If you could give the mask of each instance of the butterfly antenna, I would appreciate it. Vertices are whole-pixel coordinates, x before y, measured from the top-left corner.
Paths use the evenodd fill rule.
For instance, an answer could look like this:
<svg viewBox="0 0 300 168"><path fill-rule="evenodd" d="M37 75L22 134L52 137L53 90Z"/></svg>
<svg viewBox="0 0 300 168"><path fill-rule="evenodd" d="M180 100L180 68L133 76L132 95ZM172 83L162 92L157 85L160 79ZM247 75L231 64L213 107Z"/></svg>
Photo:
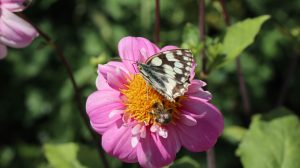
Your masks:
<svg viewBox="0 0 300 168"><path fill-rule="evenodd" d="M124 58L120 59L122 58L111 58L111 60L118 61L124 61L122 60L127 61L134 62L131 64L133 68L136 73L138 72L135 66L133 65L137 65L139 61L136 61Z"/></svg>
<svg viewBox="0 0 300 168"><path fill-rule="evenodd" d="M134 60L133 60L125 58L114 57L109 60L112 60L123 61L136 62L138 61Z"/></svg>
<svg viewBox="0 0 300 168"><path fill-rule="evenodd" d="M122 61L122 59L118 57L114 57L109 59L111 60L109 61Z"/></svg>
<svg viewBox="0 0 300 168"><path fill-rule="evenodd" d="M136 63L132 63L132 66L135 72L135 73L139 73L138 72L136 68L138 63L139 62L134 62ZM134 66L135 64L136 66Z"/></svg>

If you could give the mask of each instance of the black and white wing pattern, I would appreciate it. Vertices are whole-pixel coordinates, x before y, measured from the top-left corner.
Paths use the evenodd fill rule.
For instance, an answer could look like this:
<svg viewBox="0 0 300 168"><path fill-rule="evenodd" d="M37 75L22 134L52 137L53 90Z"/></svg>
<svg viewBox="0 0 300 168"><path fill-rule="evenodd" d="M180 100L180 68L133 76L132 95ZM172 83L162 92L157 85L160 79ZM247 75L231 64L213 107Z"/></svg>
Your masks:
<svg viewBox="0 0 300 168"><path fill-rule="evenodd" d="M176 98L183 95L187 90L190 83L189 79L194 60L193 56L191 51L187 49L175 49L171 50L165 51L159 53L152 56L147 60L145 64L141 63L137 63L139 71L144 79L146 80L148 84L152 86L155 90L165 97L170 101L174 102Z"/></svg>

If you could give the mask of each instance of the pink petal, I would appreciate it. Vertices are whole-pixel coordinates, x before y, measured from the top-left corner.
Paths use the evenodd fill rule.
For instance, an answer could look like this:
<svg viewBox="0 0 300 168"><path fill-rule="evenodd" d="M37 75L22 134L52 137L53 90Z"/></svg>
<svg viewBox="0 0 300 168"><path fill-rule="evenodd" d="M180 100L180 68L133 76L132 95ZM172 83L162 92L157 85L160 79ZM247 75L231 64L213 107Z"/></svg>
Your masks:
<svg viewBox="0 0 300 168"><path fill-rule="evenodd" d="M157 133L151 133L148 129L146 138L142 139L140 139L140 143L137 148L137 154L139 163L142 167L149 168L163 167L172 163L176 156L176 154L179 150L181 146L178 139L176 132L171 128L168 128L168 138L164 138L156 134Z"/></svg>
<svg viewBox="0 0 300 168"><path fill-rule="evenodd" d="M132 74L136 74L137 72L136 62L143 63L147 60L146 59L155 54L159 52L159 48L148 40L144 38L140 37L125 37L120 40L120 41L118 45L119 54L122 60L126 67Z"/></svg>
<svg viewBox="0 0 300 168"><path fill-rule="evenodd" d="M125 162L132 163L137 162L137 157L136 148L132 148L131 143L131 131L130 127L124 127L122 121L118 121L108 130L103 134L102 139L102 145L105 151L111 155L116 157Z"/></svg>
<svg viewBox="0 0 300 168"><path fill-rule="evenodd" d="M181 123L185 124L187 126L195 126L197 124L197 120L190 115L185 114L181 114Z"/></svg>
<svg viewBox="0 0 300 168"><path fill-rule="evenodd" d="M177 48L179 47L170 45L168 46L163 47L160 51L161 52L174 49L179 49Z"/></svg>
<svg viewBox="0 0 300 168"><path fill-rule="evenodd" d="M121 115L124 113L124 110L114 110L109 113L109 118L112 118L118 115L120 116Z"/></svg>
<svg viewBox="0 0 300 168"><path fill-rule="evenodd" d="M108 85L107 78L106 80L102 74L99 74L96 79L96 86L98 90L106 90L112 89L114 88L110 88L112 87Z"/></svg>
<svg viewBox="0 0 300 168"><path fill-rule="evenodd" d="M207 102L203 101L203 99L195 98L188 98L182 101L183 106L182 107L182 111L187 111L190 113L198 115L202 115L202 117L196 118L198 123L194 126L188 126L183 123L178 122L177 126L178 132L177 132L180 139L182 145L189 150L194 152L198 152L205 151L209 149L214 146L218 138L221 134L223 130L224 126L224 121L222 116L218 109L214 107L214 106Z"/></svg>
<svg viewBox="0 0 300 168"><path fill-rule="evenodd" d="M12 12L16 12L21 11L23 10L25 6L24 5L25 0L0 0L1 8L6 9Z"/></svg>
<svg viewBox="0 0 300 168"><path fill-rule="evenodd" d="M98 90L101 90L101 88L105 88L108 86L116 90L124 89L126 84L129 77L129 73L125 66L122 62L113 62L113 61L103 65L99 65L98 68L98 77L96 83Z"/></svg>
<svg viewBox="0 0 300 168"><path fill-rule="evenodd" d="M160 128L158 132L158 135L164 138L167 138L168 136L168 131L166 129Z"/></svg>
<svg viewBox="0 0 300 168"><path fill-rule="evenodd" d="M132 135L137 135L139 133L142 126L143 125L138 124L134 126L131 131L132 133Z"/></svg>
<svg viewBox="0 0 300 168"><path fill-rule="evenodd" d="M21 18L9 11L2 8L2 12L0 16L0 42L5 45L16 48L21 48L25 47L31 43L34 38L38 36L38 34L34 27Z"/></svg>
<svg viewBox="0 0 300 168"><path fill-rule="evenodd" d="M140 136L141 138L145 138L146 136L146 126L143 126L140 131Z"/></svg>
<svg viewBox="0 0 300 168"><path fill-rule="evenodd" d="M200 80L192 80L191 85L190 85L186 94L187 95L191 97L194 97L203 99L204 101L208 101L212 99L212 96L210 92L206 91L204 91L202 87L206 85L205 82L204 82Z"/></svg>
<svg viewBox="0 0 300 168"><path fill-rule="evenodd" d="M191 82L194 78L195 76L195 72L196 64L194 60L192 67L190 71L190 80Z"/></svg>
<svg viewBox="0 0 300 168"><path fill-rule="evenodd" d="M7 50L6 46L0 44L0 59L1 59L5 58L7 54Z"/></svg>
<svg viewBox="0 0 300 168"><path fill-rule="evenodd" d="M154 132L158 131L159 127L158 125L153 125L150 127L150 131L154 133Z"/></svg>
<svg viewBox="0 0 300 168"><path fill-rule="evenodd" d="M115 113L117 109L118 110L124 110L124 106L121 101L119 95L120 97L120 93L112 89L110 90L105 90L97 91L93 93L88 97L86 105L86 110L88 115L90 119L91 124L94 130L100 134L102 134L114 124L117 120L121 120L121 112L119 111L117 115L113 115L110 113Z"/></svg>
<svg viewBox="0 0 300 168"><path fill-rule="evenodd" d="M140 137L141 136L135 135L137 136L133 136L131 139L131 147L134 148L138 145Z"/></svg>

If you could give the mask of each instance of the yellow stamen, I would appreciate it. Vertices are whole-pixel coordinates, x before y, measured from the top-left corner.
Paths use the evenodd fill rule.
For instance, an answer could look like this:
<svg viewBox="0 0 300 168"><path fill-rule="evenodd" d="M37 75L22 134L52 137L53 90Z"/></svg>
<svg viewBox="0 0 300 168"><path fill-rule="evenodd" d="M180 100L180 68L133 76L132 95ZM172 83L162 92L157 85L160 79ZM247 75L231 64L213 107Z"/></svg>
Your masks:
<svg viewBox="0 0 300 168"><path fill-rule="evenodd" d="M121 93L125 95L127 98L124 102L126 106L125 115L139 122L143 122L147 125L152 124L156 124L161 125L155 121L155 115L154 115L150 113L153 109L153 105L158 103L162 103L166 109L171 109L172 113L172 121L169 123L175 124L175 122L179 117L179 112L177 109L180 105L180 100L179 100L175 102L171 102L166 99L160 94L156 91L150 86L148 85L141 75L137 74L130 79L126 85L126 89L121 90Z"/></svg>

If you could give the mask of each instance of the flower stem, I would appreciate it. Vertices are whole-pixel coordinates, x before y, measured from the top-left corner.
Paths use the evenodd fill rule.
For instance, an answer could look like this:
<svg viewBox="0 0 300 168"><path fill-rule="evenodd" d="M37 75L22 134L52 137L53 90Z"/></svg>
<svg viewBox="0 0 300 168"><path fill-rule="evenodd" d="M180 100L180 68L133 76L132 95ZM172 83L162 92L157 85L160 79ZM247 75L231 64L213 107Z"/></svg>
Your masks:
<svg viewBox="0 0 300 168"><path fill-rule="evenodd" d="M207 153L207 167L210 168L216 168L216 163L214 149L213 148L209 149L206 153Z"/></svg>
<svg viewBox="0 0 300 168"><path fill-rule="evenodd" d="M59 59L63 64L67 72L67 74L71 82L75 95L75 96L77 107L83 119L85 124L89 131L94 141L97 146L100 159L102 160L103 164L105 167L109 168L109 166L108 162L100 145L99 140L99 136L95 134L95 133L91 127L89 120L86 114L82 105L81 99L81 95L77 84L74 77L71 67L63 52L59 46L51 39L49 35L48 35L44 32L37 26L30 21L25 15L19 13L18 15L30 23L37 30L40 35L54 50Z"/></svg>
<svg viewBox="0 0 300 168"><path fill-rule="evenodd" d="M251 116L251 109L249 97L247 88L245 82L244 76L242 71L242 67L240 57L239 55L236 60L237 72L237 73L239 84L240 93L242 98L243 106L243 112L244 116L248 122ZM230 18L227 11L226 4L225 0L220 0L220 3L222 8L224 20L226 25L229 26L230 26Z"/></svg>
<svg viewBox="0 0 300 168"><path fill-rule="evenodd" d="M160 41L160 0L155 0L155 35L154 33L155 42L157 45Z"/></svg>

